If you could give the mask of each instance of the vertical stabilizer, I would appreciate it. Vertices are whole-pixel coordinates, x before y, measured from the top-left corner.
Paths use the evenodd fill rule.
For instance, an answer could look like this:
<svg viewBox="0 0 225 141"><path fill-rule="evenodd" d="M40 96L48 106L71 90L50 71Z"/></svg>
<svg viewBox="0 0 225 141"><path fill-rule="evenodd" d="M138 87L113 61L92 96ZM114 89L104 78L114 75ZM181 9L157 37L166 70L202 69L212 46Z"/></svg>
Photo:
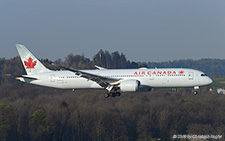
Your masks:
<svg viewBox="0 0 225 141"><path fill-rule="evenodd" d="M24 45L16 44L16 47L20 56L22 62L25 70L26 70L27 75L39 73L44 72L51 71L48 69L35 57Z"/></svg>

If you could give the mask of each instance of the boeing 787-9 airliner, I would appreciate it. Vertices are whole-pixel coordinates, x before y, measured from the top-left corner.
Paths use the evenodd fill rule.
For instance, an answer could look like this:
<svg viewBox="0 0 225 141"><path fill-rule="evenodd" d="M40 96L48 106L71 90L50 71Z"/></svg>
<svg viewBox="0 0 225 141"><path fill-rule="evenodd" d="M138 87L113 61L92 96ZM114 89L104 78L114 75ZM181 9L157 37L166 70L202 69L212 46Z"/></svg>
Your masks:
<svg viewBox="0 0 225 141"><path fill-rule="evenodd" d="M165 88L172 87L170 88L188 87L192 87L195 89L194 94L197 94L199 87L211 84L214 81L204 73L198 70L183 68L160 68L149 69L145 68L135 69L108 69L96 66L97 70L79 70L72 68L61 66L64 70L56 71L51 70L47 68L27 49L24 45L16 44L17 49L27 74L25 75L16 76L18 80L31 84L49 87L64 89L102 89L108 90L104 97L113 97L120 96L120 92L133 92L140 91L144 89L150 90L152 88L158 88L160 87Z"/></svg>

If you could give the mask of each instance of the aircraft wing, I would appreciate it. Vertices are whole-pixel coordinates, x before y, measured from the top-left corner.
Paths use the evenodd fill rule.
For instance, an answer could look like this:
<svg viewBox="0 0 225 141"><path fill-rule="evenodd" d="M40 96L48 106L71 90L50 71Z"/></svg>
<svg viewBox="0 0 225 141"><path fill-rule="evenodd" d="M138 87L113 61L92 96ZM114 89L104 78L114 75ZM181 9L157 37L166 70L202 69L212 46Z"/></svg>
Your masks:
<svg viewBox="0 0 225 141"><path fill-rule="evenodd" d="M96 68L100 70L106 70L108 69L95 65Z"/></svg>
<svg viewBox="0 0 225 141"><path fill-rule="evenodd" d="M87 78L85 79L91 80L99 84L101 87L106 88L110 85L117 85L120 83L117 81L121 80L119 78L115 78L107 77L91 73L85 72L86 71L77 70L75 69L62 66L59 66L62 68L73 72L80 77Z"/></svg>

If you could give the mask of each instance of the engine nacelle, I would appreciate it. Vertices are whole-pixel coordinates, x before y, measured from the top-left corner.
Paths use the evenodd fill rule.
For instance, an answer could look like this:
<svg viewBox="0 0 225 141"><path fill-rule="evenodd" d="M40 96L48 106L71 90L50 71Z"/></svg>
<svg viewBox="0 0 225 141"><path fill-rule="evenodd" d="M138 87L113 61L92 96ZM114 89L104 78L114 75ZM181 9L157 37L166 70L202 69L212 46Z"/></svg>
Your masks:
<svg viewBox="0 0 225 141"><path fill-rule="evenodd" d="M123 92L132 92L139 91L140 81L136 80L123 80L125 81L121 81L120 84L120 90Z"/></svg>

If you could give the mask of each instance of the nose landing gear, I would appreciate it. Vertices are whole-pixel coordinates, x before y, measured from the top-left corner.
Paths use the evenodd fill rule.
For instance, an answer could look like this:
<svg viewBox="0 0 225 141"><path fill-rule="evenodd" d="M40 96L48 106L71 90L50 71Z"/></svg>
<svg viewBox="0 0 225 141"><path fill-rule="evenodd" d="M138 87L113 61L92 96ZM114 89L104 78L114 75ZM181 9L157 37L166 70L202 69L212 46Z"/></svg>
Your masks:
<svg viewBox="0 0 225 141"><path fill-rule="evenodd" d="M198 94L198 91L194 91L193 94L196 95Z"/></svg>
<svg viewBox="0 0 225 141"><path fill-rule="evenodd" d="M194 89L194 90L193 94L196 95L199 93L199 88L200 90L199 86L195 86Z"/></svg>

